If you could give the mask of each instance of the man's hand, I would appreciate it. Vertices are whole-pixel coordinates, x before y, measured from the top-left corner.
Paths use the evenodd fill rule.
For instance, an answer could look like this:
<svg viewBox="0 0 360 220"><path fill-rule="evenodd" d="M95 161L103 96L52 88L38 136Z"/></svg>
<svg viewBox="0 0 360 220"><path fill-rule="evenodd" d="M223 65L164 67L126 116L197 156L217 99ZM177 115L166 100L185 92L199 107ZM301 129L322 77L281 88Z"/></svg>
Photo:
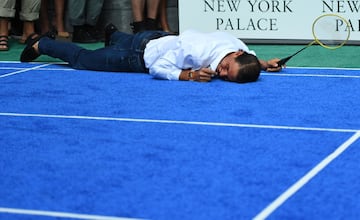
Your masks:
<svg viewBox="0 0 360 220"><path fill-rule="evenodd" d="M281 59L275 58L267 61L261 60L260 59L261 68L266 71L271 72L277 72L281 70L282 68L282 66L279 66L278 63L280 60Z"/></svg>
<svg viewBox="0 0 360 220"><path fill-rule="evenodd" d="M212 77L217 73L209 68L202 68L199 70L183 70L180 75L180 80L194 81L201 82L210 82L212 78Z"/></svg>

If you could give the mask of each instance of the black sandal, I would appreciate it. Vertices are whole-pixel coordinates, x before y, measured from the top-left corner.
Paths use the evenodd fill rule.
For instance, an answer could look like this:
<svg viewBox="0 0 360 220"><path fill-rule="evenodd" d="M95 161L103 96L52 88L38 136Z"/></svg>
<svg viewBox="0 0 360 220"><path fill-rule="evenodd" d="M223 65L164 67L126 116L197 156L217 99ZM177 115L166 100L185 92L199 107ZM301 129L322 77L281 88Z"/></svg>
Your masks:
<svg viewBox="0 0 360 220"><path fill-rule="evenodd" d="M39 35L35 33L29 35L25 42L26 44L26 46L22 52L20 57L20 61L23 62L30 62L34 60L40 56L41 54L38 53L33 46L36 43L42 38L44 37L48 37L52 39L55 39L55 34L51 32L49 32L43 35Z"/></svg>
<svg viewBox="0 0 360 220"><path fill-rule="evenodd" d="M9 42L9 37L5 35L1 35L0 38L0 51L8 51L9 49L9 44L8 40Z"/></svg>

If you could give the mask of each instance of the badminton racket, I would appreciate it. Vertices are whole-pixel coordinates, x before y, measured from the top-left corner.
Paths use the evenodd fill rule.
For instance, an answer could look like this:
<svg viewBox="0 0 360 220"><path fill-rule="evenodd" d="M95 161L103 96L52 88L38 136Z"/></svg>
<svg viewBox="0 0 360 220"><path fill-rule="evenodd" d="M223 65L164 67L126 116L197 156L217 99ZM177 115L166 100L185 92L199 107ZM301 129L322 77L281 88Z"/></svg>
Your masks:
<svg viewBox="0 0 360 220"><path fill-rule="evenodd" d="M333 49L331 50L337 49L341 47L346 44L350 37L350 23L344 18L336 14L323 14L315 19L312 25L312 33L314 40L304 47L293 54L278 61L278 65L281 66L285 65L289 60L304 50L313 45L317 44L327 49Z"/></svg>

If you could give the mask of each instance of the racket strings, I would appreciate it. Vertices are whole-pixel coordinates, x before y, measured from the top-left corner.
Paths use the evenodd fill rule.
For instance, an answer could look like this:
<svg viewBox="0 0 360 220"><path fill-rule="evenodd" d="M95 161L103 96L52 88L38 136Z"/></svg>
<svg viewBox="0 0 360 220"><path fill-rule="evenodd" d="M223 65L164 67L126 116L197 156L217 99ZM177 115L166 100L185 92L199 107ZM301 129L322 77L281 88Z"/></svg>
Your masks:
<svg viewBox="0 0 360 220"><path fill-rule="evenodd" d="M312 29L314 37L316 42L322 46L329 49L336 49L342 46L346 43L349 38L350 34L350 26L347 20L337 15L333 14L326 14L317 18L313 24L313 28Z"/></svg>

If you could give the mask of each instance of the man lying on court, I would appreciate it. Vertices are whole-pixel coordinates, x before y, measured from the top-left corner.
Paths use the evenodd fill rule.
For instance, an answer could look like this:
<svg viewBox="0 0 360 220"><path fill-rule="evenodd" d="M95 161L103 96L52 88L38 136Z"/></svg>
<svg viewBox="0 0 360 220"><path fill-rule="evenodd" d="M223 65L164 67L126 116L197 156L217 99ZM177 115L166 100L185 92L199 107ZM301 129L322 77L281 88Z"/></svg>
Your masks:
<svg viewBox="0 0 360 220"><path fill-rule="evenodd" d="M47 55L51 57L58 58L68 63L73 69L81 69L101 71L150 73L154 77L159 79L178 80L183 80L203 82L207 82L211 81L212 77L218 77L230 81L242 83L247 82L252 82L258 79L261 70L272 71L280 71L282 67L277 65L278 59L272 59L268 61L260 60L256 57L254 51L252 51L239 39L224 32L202 33L192 30L186 31L177 36L161 31L148 31L140 32L134 35L117 31L117 28L111 24L105 28L105 47L94 50L87 50L73 43L60 41L55 41L51 34L41 36L31 35L27 40L27 45L23 51L20 58L21 62L29 62L34 60L41 55Z"/></svg>

